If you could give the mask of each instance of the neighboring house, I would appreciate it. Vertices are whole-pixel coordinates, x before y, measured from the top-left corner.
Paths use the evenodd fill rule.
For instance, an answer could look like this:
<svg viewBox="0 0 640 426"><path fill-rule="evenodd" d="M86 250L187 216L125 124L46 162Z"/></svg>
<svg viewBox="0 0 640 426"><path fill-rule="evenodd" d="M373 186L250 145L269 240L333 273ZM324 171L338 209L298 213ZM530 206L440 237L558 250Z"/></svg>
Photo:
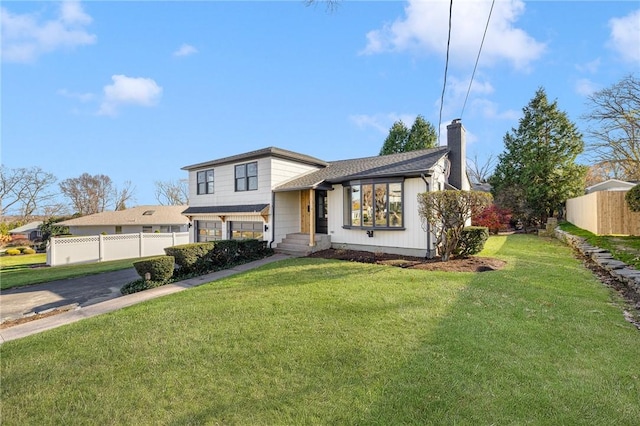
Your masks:
<svg viewBox="0 0 640 426"><path fill-rule="evenodd" d="M397 253L420 256L435 254L434 240L430 232L426 233L418 213L417 195L426 191L436 191L451 187L468 190L470 185L466 172L465 130L459 119L454 121L447 128L448 145L435 148L382 156L327 162L310 156L272 147L184 167L189 173L189 207L183 212L193 224L190 240L195 242L226 239L256 238L268 242L271 247L284 251L308 252L330 247Z"/></svg>
<svg viewBox="0 0 640 426"><path fill-rule="evenodd" d="M39 242L42 236L40 228L43 222L41 221L34 221L24 225L13 229L9 231L9 234L14 240L19 239L26 239L32 242Z"/></svg>
<svg viewBox="0 0 640 426"><path fill-rule="evenodd" d="M181 214L187 206L141 206L119 211L107 211L60 222L56 225L69 226L69 233L76 236L84 235L144 233L159 232L163 233L178 232L184 232L188 231L189 221Z"/></svg>
<svg viewBox="0 0 640 426"><path fill-rule="evenodd" d="M625 191L629 190L633 187L639 183L637 182L622 181L615 179L611 179L591 186L585 189L585 193L587 194L599 191Z"/></svg>

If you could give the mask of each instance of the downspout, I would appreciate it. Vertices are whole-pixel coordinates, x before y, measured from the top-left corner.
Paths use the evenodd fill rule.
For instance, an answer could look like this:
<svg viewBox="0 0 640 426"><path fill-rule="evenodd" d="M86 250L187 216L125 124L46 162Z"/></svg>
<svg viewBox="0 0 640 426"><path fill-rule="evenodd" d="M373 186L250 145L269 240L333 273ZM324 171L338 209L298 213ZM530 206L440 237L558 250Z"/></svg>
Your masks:
<svg viewBox="0 0 640 426"><path fill-rule="evenodd" d="M271 210L272 223L271 224L272 239L269 243L269 248L272 248L272 244L274 243L275 239L275 192L272 191Z"/></svg>
<svg viewBox="0 0 640 426"><path fill-rule="evenodd" d="M426 228L427 236L427 252L425 258L431 258L431 235L430 224L427 220L427 230ZM421 174L421 179L425 182L426 188L426 192L430 192L430 186L428 181L424 175L425 174Z"/></svg>

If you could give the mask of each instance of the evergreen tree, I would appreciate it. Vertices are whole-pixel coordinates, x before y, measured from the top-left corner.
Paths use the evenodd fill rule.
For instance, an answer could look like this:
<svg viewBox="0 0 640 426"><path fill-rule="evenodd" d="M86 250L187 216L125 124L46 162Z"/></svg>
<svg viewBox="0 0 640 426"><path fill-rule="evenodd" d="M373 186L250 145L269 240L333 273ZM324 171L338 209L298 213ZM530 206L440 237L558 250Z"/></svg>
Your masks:
<svg viewBox="0 0 640 426"><path fill-rule="evenodd" d="M404 147L405 143L409 136L409 130L401 119L394 123L389 132L389 134L385 140L382 148L379 155L385 155L402 152Z"/></svg>
<svg viewBox="0 0 640 426"><path fill-rule="evenodd" d="M418 115L410 129L408 129L402 120L396 121L391 128L387 137L384 142L379 155L385 155L436 147L437 143L437 134L433 125L425 120L422 116Z"/></svg>
<svg viewBox="0 0 640 426"><path fill-rule="evenodd" d="M583 151L584 143L576 125L569 120L565 112L558 110L557 101L549 103L544 89L540 88L527 106L523 110L523 116L519 122L519 127L504 136L505 151L498 156L498 164L490 181L496 201L500 200L502 207L511 209L518 218L528 221L537 220L542 222L560 212L565 201L569 198L583 194L587 167L575 164L576 157ZM507 193L520 195L518 197L500 196Z"/></svg>

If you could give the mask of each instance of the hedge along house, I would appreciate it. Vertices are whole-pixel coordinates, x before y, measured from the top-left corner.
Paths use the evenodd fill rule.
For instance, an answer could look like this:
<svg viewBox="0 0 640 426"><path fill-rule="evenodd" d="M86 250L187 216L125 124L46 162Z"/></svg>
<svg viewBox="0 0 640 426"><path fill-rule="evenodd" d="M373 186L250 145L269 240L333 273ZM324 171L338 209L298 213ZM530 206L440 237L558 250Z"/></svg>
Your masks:
<svg viewBox="0 0 640 426"><path fill-rule="evenodd" d="M435 252L433 235L424 228L418 213L417 195L422 192L449 189L469 190L470 186L466 171L465 131L460 120L454 120L447 128L447 146L390 155L326 162L310 156L272 147L184 167L189 173L189 207L183 212L193 224L190 239L194 242L228 239L256 238L266 241L277 250L294 254L304 254L330 247L396 253L417 256L432 256Z"/></svg>

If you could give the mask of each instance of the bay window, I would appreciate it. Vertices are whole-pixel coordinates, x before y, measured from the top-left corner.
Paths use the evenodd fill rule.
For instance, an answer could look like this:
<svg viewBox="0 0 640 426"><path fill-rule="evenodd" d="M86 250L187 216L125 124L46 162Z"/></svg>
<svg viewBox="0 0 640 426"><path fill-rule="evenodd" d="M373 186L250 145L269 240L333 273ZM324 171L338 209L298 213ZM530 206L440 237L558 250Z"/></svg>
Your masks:
<svg viewBox="0 0 640 426"><path fill-rule="evenodd" d="M345 215L345 228L361 228L365 229L372 228L403 229L403 185L402 180L397 181L354 181L345 186L345 205L348 210Z"/></svg>

